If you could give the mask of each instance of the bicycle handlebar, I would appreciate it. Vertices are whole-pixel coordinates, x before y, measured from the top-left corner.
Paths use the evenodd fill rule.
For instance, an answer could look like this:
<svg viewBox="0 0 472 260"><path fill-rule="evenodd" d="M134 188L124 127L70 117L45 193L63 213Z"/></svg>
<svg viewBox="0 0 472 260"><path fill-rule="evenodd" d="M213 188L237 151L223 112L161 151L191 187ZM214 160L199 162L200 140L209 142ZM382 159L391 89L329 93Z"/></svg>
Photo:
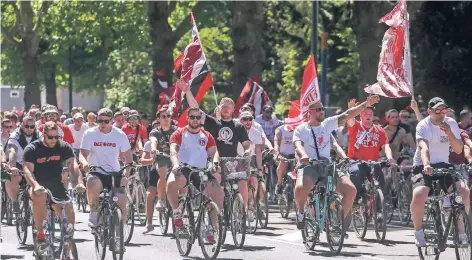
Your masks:
<svg viewBox="0 0 472 260"><path fill-rule="evenodd" d="M72 198L69 197L69 200L64 200L64 201L56 199L52 194L50 190L43 187L44 188L38 191L44 194L45 192L49 199L50 200L54 203L64 205L72 202ZM75 190L77 189L72 189Z"/></svg>
<svg viewBox="0 0 472 260"><path fill-rule="evenodd" d="M170 159L170 155L166 153L160 152L159 152L155 154L155 157L160 157L158 156L164 157Z"/></svg>
<svg viewBox="0 0 472 260"><path fill-rule="evenodd" d="M128 164L127 164L120 168L120 170L116 172L112 171L108 171L103 168L100 166L90 166L90 172L95 171L97 169L101 170L108 175L114 177L118 177L123 175L124 170L128 168L129 167L133 166L133 162L132 162Z"/></svg>

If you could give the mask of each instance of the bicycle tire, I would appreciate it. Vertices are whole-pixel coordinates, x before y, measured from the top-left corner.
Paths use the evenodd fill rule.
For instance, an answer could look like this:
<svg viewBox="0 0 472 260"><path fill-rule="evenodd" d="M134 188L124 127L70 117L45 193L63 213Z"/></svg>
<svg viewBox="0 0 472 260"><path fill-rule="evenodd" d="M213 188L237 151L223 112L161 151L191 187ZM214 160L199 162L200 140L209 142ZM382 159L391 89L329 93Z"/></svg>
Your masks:
<svg viewBox="0 0 472 260"><path fill-rule="evenodd" d="M268 204L268 193L266 192L266 188L264 182L258 184L259 186L256 200L258 205L257 209L257 219L258 219L257 223L258 223L260 228L267 228L268 224L269 213ZM262 201L260 198L261 191L264 195L264 200ZM261 202L263 202L263 208L261 206Z"/></svg>
<svg viewBox="0 0 472 260"><path fill-rule="evenodd" d="M399 212L400 224L407 227L411 220L410 204L412 197L411 188L407 182L406 182L402 184L404 185L400 185L400 189L398 193L398 206Z"/></svg>
<svg viewBox="0 0 472 260"><path fill-rule="evenodd" d="M123 260L124 254L124 238L123 227L122 214L121 210L117 207L118 208L115 208L112 214L112 218L113 220L110 227L110 232L112 235L112 240L114 243L110 246L112 250L112 254L113 260ZM116 238L117 234L119 237L119 241L121 250L117 253L116 246Z"/></svg>
<svg viewBox="0 0 472 260"><path fill-rule="evenodd" d="M326 221L326 236L329 247L332 253L339 254L341 251L343 246L344 238L344 234L346 229L344 225L344 212L341 200L339 198L337 195L331 195L328 199L328 203L327 207L329 207L327 216ZM336 217L339 222L340 228L336 229L336 230L340 229L339 239L338 244L334 244L334 239L330 236L335 232L332 232L331 227L333 227L333 223L332 222ZM336 212L336 216L332 216L331 213L333 213ZM331 204L334 203L334 205ZM332 229L335 230L335 228Z"/></svg>
<svg viewBox="0 0 472 260"><path fill-rule="evenodd" d="M147 222L146 215L146 201L147 197L145 191L146 191L144 186L141 182L135 187L136 195L134 203L135 208L137 217L140 224L140 226L145 226L146 222Z"/></svg>
<svg viewBox="0 0 472 260"><path fill-rule="evenodd" d="M230 207L228 201L232 200L231 199L231 197L227 196L224 197L223 206L223 210L222 214L224 218L223 219L223 225L222 240L222 244L224 244L226 240L226 235L228 228L229 225L230 227L231 216L230 218L231 210L228 208Z"/></svg>
<svg viewBox="0 0 472 260"><path fill-rule="evenodd" d="M216 259L219 253L221 247L222 241L221 232L222 234L222 218L220 213L218 207L215 202L211 201L204 206L200 208L200 214L204 214L199 218L200 221L197 225L198 240L203 254L206 259L212 260ZM205 222L205 216L208 216L208 224L210 224L212 212L217 215L217 226L216 231L214 227L214 231L218 233L214 234L214 238L216 238L216 244L217 245L213 244L210 250L207 250L205 240L207 238L202 236L205 234L206 227L209 226ZM201 229L205 227L205 230ZM215 224L213 222L212 226Z"/></svg>
<svg viewBox="0 0 472 260"><path fill-rule="evenodd" d="M104 260L106 255L108 240L109 242L108 222L108 218L107 214L104 214L104 210L100 209L97 213L97 217L98 221L97 227L93 230L94 237L95 251L97 258L97 259Z"/></svg>
<svg viewBox="0 0 472 260"><path fill-rule="evenodd" d="M287 186L284 182L283 192L281 196L280 195L278 203L279 207L279 211L281 215L281 217L286 219L288 217L290 210L291 205L291 201L289 201L289 198L287 192L289 192L285 189L287 189Z"/></svg>
<svg viewBox="0 0 472 260"><path fill-rule="evenodd" d="M439 238L442 236L443 232L440 215L439 207L438 205L437 209L432 208L428 208L428 209L425 215L425 221L423 221L423 227L425 240L427 244L438 244ZM426 246L428 247L417 247L418 253L421 260L432 259L424 256L433 255L428 252L428 249L433 250L430 252L435 255L434 259L437 260L439 259L441 253L439 249ZM430 227L430 222L434 222L432 223L434 230L432 231L436 234L431 235L427 227Z"/></svg>
<svg viewBox="0 0 472 260"><path fill-rule="evenodd" d="M387 229L386 219L387 215L385 202L382 190L380 189L376 189L376 191L374 199L373 211L374 215L373 217L374 225L374 229L376 236L376 237L379 242L383 242L385 240ZM379 223L378 218L378 210L377 206L379 206L381 210L380 214L381 214L382 218L381 223ZM382 224L379 228L378 224ZM379 205L376 203L380 203Z"/></svg>
<svg viewBox="0 0 472 260"><path fill-rule="evenodd" d="M319 238L320 233L320 229L315 220L316 218L316 213L314 207L312 203L306 203L308 204L305 209L304 226L304 227L301 231L302 235L303 243L306 249L310 251L314 249Z"/></svg>
<svg viewBox="0 0 472 260"><path fill-rule="evenodd" d="M13 224L13 209L12 202L10 198L7 198L6 219L6 223L8 226L12 226Z"/></svg>
<svg viewBox="0 0 472 260"><path fill-rule="evenodd" d="M169 222L170 217L171 219L171 212L170 205L167 199L165 201L165 207L163 210L159 210L158 212L159 216L159 223L161 234L166 235L168 230Z"/></svg>
<svg viewBox="0 0 472 260"><path fill-rule="evenodd" d="M63 248L62 255L62 259L78 260L78 253L76 244L74 240L72 239L71 238L68 242L68 246L67 248ZM72 255L72 259L71 257Z"/></svg>
<svg viewBox="0 0 472 260"><path fill-rule="evenodd" d="M181 210L182 221L186 218L189 220L189 224L183 226L185 227L181 229L177 229L174 225L174 232L178 249L181 256L187 256L190 252L194 243L195 229L193 210L190 200L185 197L179 198L179 207ZM187 233L188 237L187 241L183 241L182 237L184 228L188 232ZM186 248L182 247L186 244Z"/></svg>
<svg viewBox="0 0 472 260"><path fill-rule="evenodd" d="M17 214L16 219L16 231L19 244L24 245L26 242L28 231L28 226L30 222L30 213L31 211L29 207L29 200L27 196L24 190L24 192L20 194L18 200L20 204L20 214Z"/></svg>
<svg viewBox="0 0 472 260"><path fill-rule="evenodd" d="M241 194L239 193L233 197L232 205L230 213L231 213L231 231L233 239L234 245L238 248L242 248L244 245L246 233L246 208ZM238 240L238 232L241 236ZM235 220L235 215L238 215L236 219Z"/></svg>
<svg viewBox="0 0 472 260"><path fill-rule="evenodd" d="M248 194L249 198L252 198L252 209L248 206L246 217L246 225L247 231L249 234L253 234L256 232L258 219L257 215L259 204L256 199L255 192L254 188L250 187L248 190ZM250 216L252 216L253 221L249 221L252 219L251 218Z"/></svg>
<svg viewBox="0 0 472 260"><path fill-rule="evenodd" d="M127 215L126 228L124 225L123 234L124 232L125 241L125 245L129 244L130 241L133 235L134 229L134 224L135 226L134 219L134 210L133 205L132 203L128 201L127 206Z"/></svg>
<svg viewBox="0 0 472 260"><path fill-rule="evenodd" d="M454 242L455 240L454 246L456 258L458 260L468 260L472 259L472 236L470 219L463 208L461 208L456 211L455 215L454 224ZM459 231L458 229L459 223L458 223L460 216L464 222L465 231L464 233L468 236L467 241L467 245L469 252L465 254L463 254L464 258L461 258L460 248L461 249L466 245L461 245L459 239Z"/></svg>
<svg viewBox="0 0 472 260"><path fill-rule="evenodd" d="M365 201L367 200L363 200L361 204L360 204L356 206L355 205L354 212L350 211L352 212L352 226L354 230L356 235L359 239L364 240L367 231L368 221L366 210L367 205Z"/></svg>
<svg viewBox="0 0 472 260"><path fill-rule="evenodd" d="M384 197L385 202L386 206L386 215L387 219L385 223L390 224L393 218L395 210L395 205L394 201L395 199L393 194L394 192L393 187L394 186L390 183L387 188L387 193ZM398 204L398 194L397 196L397 206Z"/></svg>

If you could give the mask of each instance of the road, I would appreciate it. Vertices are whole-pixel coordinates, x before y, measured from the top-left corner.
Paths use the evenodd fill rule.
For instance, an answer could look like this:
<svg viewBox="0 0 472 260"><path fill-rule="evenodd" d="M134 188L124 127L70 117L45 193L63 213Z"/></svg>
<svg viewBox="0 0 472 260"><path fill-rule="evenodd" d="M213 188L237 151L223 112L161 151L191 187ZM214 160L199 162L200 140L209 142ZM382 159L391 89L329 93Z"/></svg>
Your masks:
<svg viewBox="0 0 472 260"><path fill-rule="evenodd" d="M365 241L359 240L353 232L348 232L349 238L345 241L344 246L340 255L332 255L326 246L326 239L323 233L321 240L322 245L317 245L314 251L306 251L302 241L301 234L296 228L294 221L295 216L293 212L289 215L289 219L283 219L274 206L271 206L268 229L259 230L255 235L247 235L244 249L235 249L232 243L232 238L229 232L225 243L217 259L285 260L290 259L302 260L307 259L342 259L353 258L367 260L395 260L418 259L417 249L414 245L414 239L411 227L401 227L393 225L389 225L386 241L382 244L375 241L375 235L372 230L368 231ZM181 257L178 252L175 241L171 236L162 236L157 225L153 233L143 235L144 227L136 226L131 244L126 247L124 259L129 260L155 259L164 260L189 259L204 259L199 246L195 243L189 257ZM26 246L19 247L16 237L15 227L2 224L2 230L3 242L0 246L0 259L35 259L32 255L32 240L30 234ZM93 238L87 225L88 215L77 211L76 216L77 222L75 236L79 253L79 259L92 260L96 259L94 249ZM449 249L441 255L441 259L455 259L453 249ZM106 259L113 259L108 251ZM157 219L153 223L158 223Z"/></svg>

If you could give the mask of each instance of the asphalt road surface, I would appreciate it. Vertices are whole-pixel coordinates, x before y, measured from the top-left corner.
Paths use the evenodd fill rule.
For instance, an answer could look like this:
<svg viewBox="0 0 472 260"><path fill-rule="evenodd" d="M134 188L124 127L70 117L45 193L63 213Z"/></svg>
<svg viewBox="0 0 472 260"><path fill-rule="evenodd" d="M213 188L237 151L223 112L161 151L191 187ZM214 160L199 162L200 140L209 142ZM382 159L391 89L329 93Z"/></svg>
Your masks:
<svg viewBox="0 0 472 260"><path fill-rule="evenodd" d="M244 248L236 250L233 244L231 235L229 232L226 241L219 254L218 259L285 260L322 259L339 259L390 260L419 259L411 227L401 227L392 222L389 226L385 242L381 243L376 242L373 230L369 230L364 241L359 240L353 232L348 232L349 238L344 242L344 246L340 255L332 255L326 245L326 234L321 234L321 245L317 245L314 251L307 251L302 243L301 232L297 230L294 220L296 215L292 212L287 219L282 219L274 205L271 206L268 229L259 229L255 235L247 235ZM142 234L144 227L136 226L131 244L127 246L124 259L129 260L155 259L164 260L189 259L203 259L203 255L197 241L195 243L188 257L183 257L179 255L175 240L169 235L164 237L160 233L157 220L155 220L155 230L149 234ZM0 259L33 259L31 233L29 232L26 245L19 247L14 226L6 226L3 222L1 230L3 241L0 245ZM95 255L93 237L87 224L88 215L77 211L76 216L77 222L75 236L79 254L79 259L90 260L97 259ZM441 254L441 259L455 259L454 249L448 249ZM108 251L105 259L113 259Z"/></svg>

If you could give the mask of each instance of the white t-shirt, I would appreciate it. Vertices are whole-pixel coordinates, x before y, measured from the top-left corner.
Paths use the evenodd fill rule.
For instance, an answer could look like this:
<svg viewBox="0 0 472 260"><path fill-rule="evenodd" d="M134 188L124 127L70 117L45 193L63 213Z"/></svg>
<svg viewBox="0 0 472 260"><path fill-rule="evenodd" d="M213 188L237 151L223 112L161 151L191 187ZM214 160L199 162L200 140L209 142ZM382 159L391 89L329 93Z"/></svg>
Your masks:
<svg viewBox="0 0 472 260"><path fill-rule="evenodd" d="M331 132L338 128L338 116L334 116L326 119L322 122L320 126L312 127L313 131L316 136L317 140L318 151L320 156L326 158L330 158L331 142ZM311 132L309 123L306 122L299 125L295 130L293 136L293 142L298 141L302 141L304 145L305 150L310 159L318 159L312 133Z"/></svg>
<svg viewBox="0 0 472 260"><path fill-rule="evenodd" d="M293 142L293 137L294 131L288 131L286 125L283 125L278 128L281 133L280 147L280 151L279 152L283 155L291 155L295 154L295 150L292 140Z"/></svg>
<svg viewBox="0 0 472 260"><path fill-rule="evenodd" d="M120 152L125 152L131 149L127 136L121 129L113 127L111 131L107 134L100 132L99 127L90 128L85 131L80 149L89 150L90 152L87 159L89 164L95 166L99 166L108 171L117 171L120 169L119 158Z"/></svg>
<svg viewBox="0 0 472 260"><path fill-rule="evenodd" d="M149 139L144 145L143 150L144 152L151 153L151 142Z"/></svg>
<svg viewBox="0 0 472 260"><path fill-rule="evenodd" d="M428 141L428 145L430 157L430 163L433 164L442 162L447 163L449 162L449 152L450 142L448 137L445 132L440 129L438 125L434 125L431 121L429 116L422 120L417 124L416 131L416 139L423 139ZM446 116L444 121L449 125L453 133L456 138L461 139L460 134L460 130L457 123L454 119L447 117ZM417 147L414 157L414 166L423 165L421 158L420 151L419 147Z"/></svg>
<svg viewBox="0 0 472 260"><path fill-rule="evenodd" d="M71 131L72 134L74 139L74 142L72 146L75 149L79 149L82 142L82 139L85 132L88 129L85 123L83 123L80 130L79 131L75 130L75 124L67 125Z"/></svg>
<svg viewBox="0 0 472 260"><path fill-rule="evenodd" d="M344 135L343 131L346 127L347 126L344 126L340 127L335 130L337 138L337 141L340 146L345 149L348 147L348 141L349 133L347 130L345 134Z"/></svg>
<svg viewBox="0 0 472 260"><path fill-rule="evenodd" d="M253 127L252 126L248 132L249 141L250 139L251 143L251 151L252 149L251 155L255 155L255 145L258 145L263 144L262 139L262 133L258 130ZM238 155L242 156L244 153L244 148L241 143L238 143L238 150L237 148Z"/></svg>
<svg viewBox="0 0 472 260"><path fill-rule="evenodd" d="M23 153L24 149L21 146L18 141L19 136L12 134L10 137L10 138L7 143L13 145L17 147L17 160L16 158L17 163L22 164L23 157ZM25 137L26 141L28 144L31 143L32 139L32 137Z"/></svg>
<svg viewBox="0 0 472 260"><path fill-rule="evenodd" d="M187 164L193 167L202 168L206 168L207 164L208 152L207 152L209 148L216 146L215 140L211 134L205 130L201 130L197 133L192 133L187 130L187 127L177 129L171 136L170 139L170 144L175 143L181 146L178 153L179 164Z"/></svg>
<svg viewBox="0 0 472 260"><path fill-rule="evenodd" d="M262 124L260 124L257 122L253 120L252 127L250 128L254 128L260 132L261 132L263 137L266 138L267 138L263 129L261 125Z"/></svg>

